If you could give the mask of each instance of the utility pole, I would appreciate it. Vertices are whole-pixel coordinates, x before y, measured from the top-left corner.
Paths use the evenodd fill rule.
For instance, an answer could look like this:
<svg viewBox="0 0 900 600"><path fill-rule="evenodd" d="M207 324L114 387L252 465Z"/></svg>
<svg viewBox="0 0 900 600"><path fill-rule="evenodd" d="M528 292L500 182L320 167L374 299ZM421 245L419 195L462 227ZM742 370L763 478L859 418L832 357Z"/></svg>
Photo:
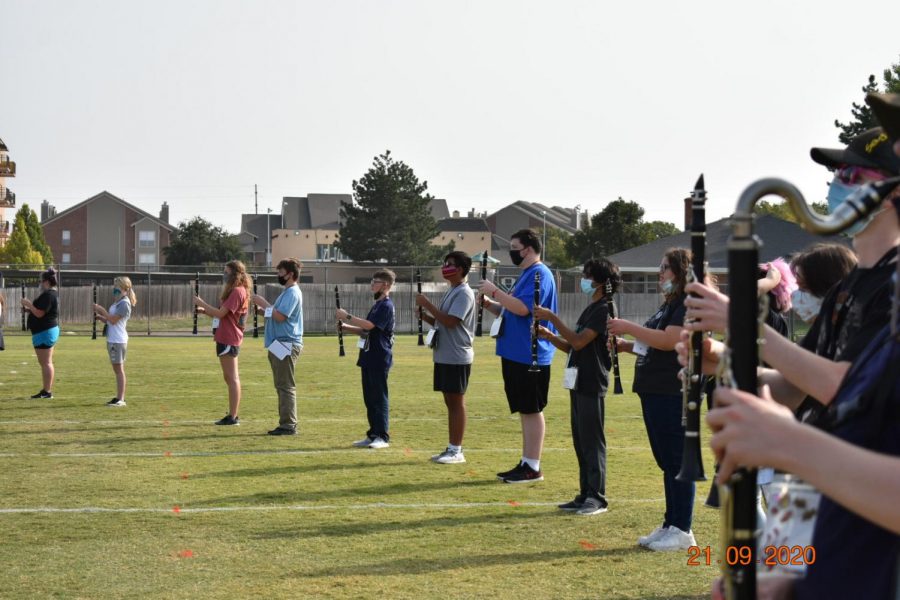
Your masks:
<svg viewBox="0 0 900 600"><path fill-rule="evenodd" d="M253 214L258 214L258 203L257 186L258 185L254 184L254 195L255 213Z"/></svg>

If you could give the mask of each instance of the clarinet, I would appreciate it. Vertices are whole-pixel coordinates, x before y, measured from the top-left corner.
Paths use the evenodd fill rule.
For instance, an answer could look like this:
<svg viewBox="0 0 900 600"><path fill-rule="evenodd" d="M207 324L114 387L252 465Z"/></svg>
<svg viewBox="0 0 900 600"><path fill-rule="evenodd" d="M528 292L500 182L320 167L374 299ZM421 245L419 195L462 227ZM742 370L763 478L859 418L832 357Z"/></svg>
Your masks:
<svg viewBox="0 0 900 600"><path fill-rule="evenodd" d="M423 308L419 306L417 318L418 332L418 339L417 346L424 346L423 329ZM415 275L417 286L417 290L418 294L422 294L421 273L417 268Z"/></svg>
<svg viewBox="0 0 900 600"><path fill-rule="evenodd" d="M541 372L538 363L538 334L539 322L532 309L531 345L531 353L532 363L529 372L534 373ZM540 306L540 273L536 271L534 283L533 308Z"/></svg>
<svg viewBox="0 0 900 600"><path fill-rule="evenodd" d="M682 388L684 401L683 406L683 422L685 429L682 464L676 479L684 482L705 481L700 442L700 423L701 401L704 383L702 375L702 354L703 332L693 332L689 342L689 366L683 373ZM691 241L692 261L691 270L688 274L688 280L704 282L706 273L705 249L706 245L705 205L706 193L704 186L704 178L701 174L691 195L692 208L691 229Z"/></svg>
<svg viewBox="0 0 900 600"><path fill-rule="evenodd" d="M482 337L483 333L483 302L478 302L477 322L475 336ZM481 272L481 280L486 282L487 278L488 250L485 251L482 257Z"/></svg>
<svg viewBox="0 0 900 600"><path fill-rule="evenodd" d="M96 341L97 337L97 314L93 306L92 307L93 318L92 323L92 335L91 339ZM96 305L98 300L98 292L96 283L92 283L92 291L93 305Z"/></svg>
<svg viewBox="0 0 900 600"><path fill-rule="evenodd" d="M22 307L21 318L21 330L26 332L27 328L27 324L26 314L31 312ZM26 286L24 280L21 284L21 296L24 300L26 292Z"/></svg>
<svg viewBox="0 0 900 600"><path fill-rule="evenodd" d="M254 302L253 309L253 337L257 339L259 335L258 328L258 308ZM252 277L252 282L253 294L257 296L257 276L255 273Z"/></svg>
<svg viewBox="0 0 900 600"><path fill-rule="evenodd" d="M193 319L193 327L192 331L193 335L198 335L198 307L194 304ZM199 296L199 286L200 274L201 273L197 272L194 288L194 292L195 296Z"/></svg>
<svg viewBox="0 0 900 600"><path fill-rule="evenodd" d="M727 243L728 254L730 299L728 337L730 350L725 365L724 384L757 395L758 340L763 319L758 309L757 278L759 239L753 235L753 208L760 199L770 195L780 196L786 201L804 228L814 233L825 234L838 233L877 209L881 203L900 183L900 177L864 185L826 218L813 213L797 188L785 180L772 178L756 181L742 192L731 220L732 234ZM726 596L730 599L756 599L756 509L757 487L755 469L739 469L719 491L723 506L724 532L724 548L735 547L737 559L732 567L723 559Z"/></svg>
<svg viewBox="0 0 900 600"><path fill-rule="evenodd" d="M620 395L624 393L623 387L621 383L619 361L617 347L615 336L608 336L610 340L611 355L614 377L614 394ZM617 318L617 311L613 295L613 286L611 281L607 280L605 287L605 292L607 299L609 317L613 319Z"/></svg>
<svg viewBox="0 0 900 600"><path fill-rule="evenodd" d="M343 339L342 325L339 319L337 322L337 332L339 344L339 356L345 356L345 351ZM339 290L336 284L334 288L335 300L336 308L339 309L341 308L340 301Z"/></svg>

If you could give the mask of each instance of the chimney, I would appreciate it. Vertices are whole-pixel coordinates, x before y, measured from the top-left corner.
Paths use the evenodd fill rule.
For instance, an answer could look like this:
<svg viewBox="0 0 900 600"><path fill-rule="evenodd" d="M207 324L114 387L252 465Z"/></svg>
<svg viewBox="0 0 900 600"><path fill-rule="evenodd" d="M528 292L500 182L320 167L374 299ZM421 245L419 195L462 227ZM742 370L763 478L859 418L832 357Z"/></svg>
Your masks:
<svg viewBox="0 0 900 600"><path fill-rule="evenodd" d="M581 218L580 205L576 205L574 209L572 210L570 220L570 225L577 231L581 229Z"/></svg>
<svg viewBox="0 0 900 600"><path fill-rule="evenodd" d="M160 220L168 224L169 222L169 207L167 202L163 202L160 211L159 216Z"/></svg>
<svg viewBox="0 0 900 600"><path fill-rule="evenodd" d="M49 204L49 203L45 198L41 204L41 223L55 216L57 212L55 206Z"/></svg>
<svg viewBox="0 0 900 600"><path fill-rule="evenodd" d="M688 197L684 199L684 231L690 231L692 222L692 199Z"/></svg>
<svg viewBox="0 0 900 600"><path fill-rule="evenodd" d="M455 218L459 218L460 216L460 214L458 210L454 210L452 214L452 217Z"/></svg>
<svg viewBox="0 0 900 600"><path fill-rule="evenodd" d="M475 209L473 208L469 211L468 216L469 218L473 218L476 216Z"/></svg>

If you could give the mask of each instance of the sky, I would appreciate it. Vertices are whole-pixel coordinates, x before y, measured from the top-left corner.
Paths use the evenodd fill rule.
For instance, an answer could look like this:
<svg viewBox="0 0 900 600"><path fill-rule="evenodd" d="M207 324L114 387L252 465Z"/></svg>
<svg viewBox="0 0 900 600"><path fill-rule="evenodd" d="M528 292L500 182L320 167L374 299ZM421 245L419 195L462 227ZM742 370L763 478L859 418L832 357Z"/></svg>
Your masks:
<svg viewBox="0 0 900 600"><path fill-rule="evenodd" d="M61 211L105 189L154 215L166 201L174 224L198 215L237 233L241 213L254 212L254 184L258 186L260 212L280 212L282 196L352 192L351 186L384 150L411 166L433 196L446 199L451 210L493 212L518 199L597 212L619 196L640 203L647 219L683 224L683 200L702 171L708 192L707 221L729 216L741 191L758 177L781 176L796 184L810 201L824 199L829 174L808 158L811 146L839 147L834 120L849 121L851 102L861 102L865 79L900 61L898 36L878 31L877 23L900 23L900 3L892 0L755 2L690 1L421 1L154 0L0 0L0 133L19 172L8 186L37 211L44 198Z"/></svg>

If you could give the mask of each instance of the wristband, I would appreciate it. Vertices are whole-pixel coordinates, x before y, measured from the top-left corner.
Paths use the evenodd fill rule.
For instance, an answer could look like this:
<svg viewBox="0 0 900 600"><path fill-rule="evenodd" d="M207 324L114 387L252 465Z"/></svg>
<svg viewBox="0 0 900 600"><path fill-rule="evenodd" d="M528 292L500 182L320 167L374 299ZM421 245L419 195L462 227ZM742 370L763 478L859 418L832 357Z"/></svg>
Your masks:
<svg viewBox="0 0 900 600"><path fill-rule="evenodd" d="M345 321L349 324L353 318L352 315L348 314L346 315Z"/></svg>

